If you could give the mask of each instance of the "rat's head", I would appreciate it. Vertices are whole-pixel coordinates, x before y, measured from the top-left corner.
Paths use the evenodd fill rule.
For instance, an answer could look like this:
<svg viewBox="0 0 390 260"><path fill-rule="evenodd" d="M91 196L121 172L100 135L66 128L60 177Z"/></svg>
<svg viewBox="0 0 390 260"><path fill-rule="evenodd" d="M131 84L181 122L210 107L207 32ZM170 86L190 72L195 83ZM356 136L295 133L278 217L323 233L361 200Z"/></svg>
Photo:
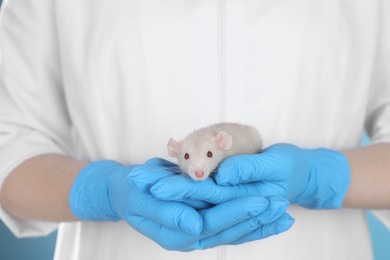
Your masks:
<svg viewBox="0 0 390 260"><path fill-rule="evenodd" d="M232 147L232 136L224 131L220 131L215 135L208 133L200 133L196 132L187 137L183 142L179 142L171 138L168 143L168 152L170 156L177 158L181 170L189 175L193 179L198 181L205 180L209 176L212 171L214 171L220 162L224 157L224 152Z"/></svg>

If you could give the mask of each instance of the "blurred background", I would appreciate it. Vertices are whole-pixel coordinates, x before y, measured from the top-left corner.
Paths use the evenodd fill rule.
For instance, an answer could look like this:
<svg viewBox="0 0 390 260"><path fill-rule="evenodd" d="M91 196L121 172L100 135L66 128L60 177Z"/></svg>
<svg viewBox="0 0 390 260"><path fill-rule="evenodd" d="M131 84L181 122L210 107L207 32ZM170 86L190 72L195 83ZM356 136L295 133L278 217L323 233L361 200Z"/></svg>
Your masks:
<svg viewBox="0 0 390 260"><path fill-rule="evenodd" d="M57 232L55 232L46 237L17 239L9 231L5 225L0 220L0 259L5 260L49 260L53 258ZM375 260L390 260L390 231L385 228L370 212L367 212L367 216L370 228L373 246L374 250ZM369 143L368 137L364 137L362 142L364 146ZM0 7L3 1L0 0Z"/></svg>

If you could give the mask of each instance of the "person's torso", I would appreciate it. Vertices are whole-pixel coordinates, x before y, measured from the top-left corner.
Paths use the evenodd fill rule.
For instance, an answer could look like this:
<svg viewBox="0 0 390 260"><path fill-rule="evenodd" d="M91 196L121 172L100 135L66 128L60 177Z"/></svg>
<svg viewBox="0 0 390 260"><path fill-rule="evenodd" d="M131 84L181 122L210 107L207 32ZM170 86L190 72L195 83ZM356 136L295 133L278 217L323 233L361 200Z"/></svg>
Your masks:
<svg viewBox="0 0 390 260"><path fill-rule="evenodd" d="M56 4L61 63L67 102L73 125L75 156L84 159L114 159L126 163L140 163L152 157L168 157L166 147L169 137L180 139L196 128L223 121L250 124L259 130L266 146L278 142L289 142L304 147L350 148L359 145L363 128L372 67L375 52L377 2L367 0L356 1L296 0L292 1L238 0L93 0L57 0ZM292 240L296 245L297 256L302 256L306 244L315 247L306 251L310 255L319 255L323 250L328 252L323 257L333 256L335 237L349 239L351 244L367 241L368 232L361 211L317 212L293 208L298 223L285 235L241 246L187 254L188 259L237 259L239 252L253 252L253 247L263 251L267 259L288 259L285 253L293 251ZM110 248L109 242L113 237L129 239L129 247L117 246L121 256L126 252L145 252L144 258L140 256L135 259L146 259L151 247L160 255L172 259L172 255L138 235L132 230L123 229L124 223L97 225L92 222L63 227L62 234L66 228L78 232L80 239L95 239L90 248ZM353 222L358 225L355 229L363 238L349 238ZM361 249L366 254L370 254L369 244ZM337 232L331 227L335 226L341 227Z"/></svg>

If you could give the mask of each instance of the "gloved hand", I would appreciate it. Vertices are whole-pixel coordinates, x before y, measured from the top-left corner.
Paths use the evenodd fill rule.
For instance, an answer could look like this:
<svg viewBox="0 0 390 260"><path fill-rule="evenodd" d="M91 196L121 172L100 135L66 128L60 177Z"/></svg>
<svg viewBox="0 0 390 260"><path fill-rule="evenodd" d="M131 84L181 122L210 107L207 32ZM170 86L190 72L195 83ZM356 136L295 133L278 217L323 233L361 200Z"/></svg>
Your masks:
<svg viewBox="0 0 390 260"><path fill-rule="evenodd" d="M130 184L131 172L136 172L138 176L154 174L165 176L173 173L167 173L167 169L151 163L137 166L126 166L113 161L97 161L89 165L80 171L71 189L69 201L72 212L81 220L96 221L116 221L122 219L141 233L147 236L166 249L185 251L208 248L224 244L236 244L262 238L285 231L293 224L293 220L288 214L284 213L288 204L285 200L275 197L265 198L249 197L230 201L208 209L198 211L184 203L171 201L161 201L156 199L148 192L142 192Z"/></svg>
<svg viewBox="0 0 390 260"><path fill-rule="evenodd" d="M162 179L179 175L182 175L182 171L178 165L169 161L165 160L161 158L153 158L146 161L144 164L150 166L146 172L141 168L136 168L128 173L128 179L134 188L135 186L139 191L149 193L150 195L150 188L156 183ZM180 201L196 209L204 209L212 207L214 205L201 200L184 199ZM154 165L156 167L150 167ZM161 170L162 167L165 170Z"/></svg>
<svg viewBox="0 0 390 260"><path fill-rule="evenodd" d="M151 192L155 197L160 199L181 200L185 199L202 200L215 204L246 196L259 196L263 197L274 195L285 197L291 202L307 208L326 209L341 207L350 183L350 170L348 162L345 156L339 152L327 149L303 149L290 144L276 144L266 149L259 154L233 156L224 160L221 164L215 177L215 182L212 178L202 182L195 182L179 176L164 178L151 187Z"/></svg>

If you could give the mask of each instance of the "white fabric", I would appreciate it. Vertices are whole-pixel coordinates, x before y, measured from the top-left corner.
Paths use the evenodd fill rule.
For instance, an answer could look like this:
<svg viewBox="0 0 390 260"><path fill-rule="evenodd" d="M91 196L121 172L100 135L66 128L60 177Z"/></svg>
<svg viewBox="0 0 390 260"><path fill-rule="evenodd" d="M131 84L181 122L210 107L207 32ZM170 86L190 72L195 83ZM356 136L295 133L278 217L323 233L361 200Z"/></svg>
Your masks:
<svg viewBox="0 0 390 260"><path fill-rule="evenodd" d="M289 142L305 147L326 147L336 149L357 147L365 127L374 142L390 142L389 20L390 6L386 0L315 0L275 1L253 0L87 0L42 0L38 1L10 0L3 5L0 33L1 62L0 79L0 181L22 161L34 155L48 152L66 154L83 160L112 159L127 163L141 163L150 157L167 157L166 144L169 137L181 138L194 129L221 121L234 121L253 125L261 132L266 146L278 142ZM288 210L297 220L291 231L275 237L238 246L230 246L188 253L166 251L122 222L114 223L68 223L60 225L55 260L100 259L312 259L372 259L372 253L364 211L348 209L323 211L307 210L293 206ZM17 220L0 209L0 216L17 236L27 236L44 234L53 230L53 224ZM389 210L380 213L382 221L390 223Z"/></svg>

